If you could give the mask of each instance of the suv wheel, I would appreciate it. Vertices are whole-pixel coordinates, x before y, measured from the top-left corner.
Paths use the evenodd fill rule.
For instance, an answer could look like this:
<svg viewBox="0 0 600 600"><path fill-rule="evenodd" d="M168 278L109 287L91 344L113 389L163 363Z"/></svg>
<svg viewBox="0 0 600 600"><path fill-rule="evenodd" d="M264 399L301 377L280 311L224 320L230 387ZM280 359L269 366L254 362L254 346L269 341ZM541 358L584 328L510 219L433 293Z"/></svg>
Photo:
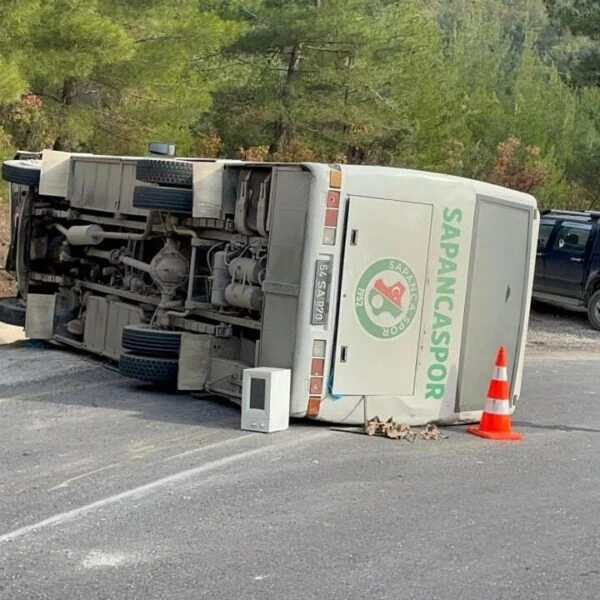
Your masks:
<svg viewBox="0 0 600 600"><path fill-rule="evenodd" d="M600 290L596 290L588 300L587 309L588 319L593 328L600 331Z"/></svg>

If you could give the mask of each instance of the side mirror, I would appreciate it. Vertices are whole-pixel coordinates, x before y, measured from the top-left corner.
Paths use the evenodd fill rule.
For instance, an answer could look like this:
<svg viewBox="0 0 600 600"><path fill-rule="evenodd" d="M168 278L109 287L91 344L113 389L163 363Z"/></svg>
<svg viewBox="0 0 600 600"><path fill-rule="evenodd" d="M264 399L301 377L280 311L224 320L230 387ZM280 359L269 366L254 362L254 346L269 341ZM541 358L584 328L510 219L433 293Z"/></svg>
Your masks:
<svg viewBox="0 0 600 600"><path fill-rule="evenodd" d="M151 142L148 146L148 151L150 154L166 156L175 156L176 148L174 144L169 144L158 142Z"/></svg>

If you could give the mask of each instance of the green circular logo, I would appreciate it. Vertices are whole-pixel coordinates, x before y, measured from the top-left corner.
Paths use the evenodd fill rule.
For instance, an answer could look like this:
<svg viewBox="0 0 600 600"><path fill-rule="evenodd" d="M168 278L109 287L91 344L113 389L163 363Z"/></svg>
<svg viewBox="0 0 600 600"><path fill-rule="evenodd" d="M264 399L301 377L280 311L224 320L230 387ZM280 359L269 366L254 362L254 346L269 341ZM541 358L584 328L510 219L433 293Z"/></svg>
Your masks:
<svg viewBox="0 0 600 600"><path fill-rule="evenodd" d="M411 268L401 260L386 258L372 263L364 272L360 278L356 287L354 298L356 315L360 324L368 334L376 338L385 340L396 338L407 330L413 321L417 311L419 300L419 293L417 280Z"/></svg>

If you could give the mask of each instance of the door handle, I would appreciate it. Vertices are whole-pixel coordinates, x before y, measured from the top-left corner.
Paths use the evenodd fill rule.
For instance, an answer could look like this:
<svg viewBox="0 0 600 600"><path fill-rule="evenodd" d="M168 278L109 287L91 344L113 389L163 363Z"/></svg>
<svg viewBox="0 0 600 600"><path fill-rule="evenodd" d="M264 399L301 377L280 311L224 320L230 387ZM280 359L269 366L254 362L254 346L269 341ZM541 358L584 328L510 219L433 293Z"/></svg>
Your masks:
<svg viewBox="0 0 600 600"><path fill-rule="evenodd" d="M347 346L342 346L340 350L340 361L341 363L345 363L347 362L348 348Z"/></svg>
<svg viewBox="0 0 600 600"><path fill-rule="evenodd" d="M543 252L537 252L537 256L540 257L546 256L545 255L545 253Z"/></svg>
<svg viewBox="0 0 600 600"><path fill-rule="evenodd" d="M572 262L578 263L582 263L583 261L583 259L581 258L571 257L570 260Z"/></svg>

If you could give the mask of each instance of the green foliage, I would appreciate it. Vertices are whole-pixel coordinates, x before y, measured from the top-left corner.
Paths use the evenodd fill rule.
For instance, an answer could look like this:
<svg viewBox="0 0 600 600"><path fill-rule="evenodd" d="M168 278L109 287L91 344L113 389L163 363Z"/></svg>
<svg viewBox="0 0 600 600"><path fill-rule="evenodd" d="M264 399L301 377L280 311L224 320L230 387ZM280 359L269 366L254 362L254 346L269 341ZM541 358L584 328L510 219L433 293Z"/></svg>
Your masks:
<svg viewBox="0 0 600 600"><path fill-rule="evenodd" d="M3 28L0 51L0 154L9 154L13 148L39 149L44 147L125 154L142 154L151 138L176 142L180 154L286 160L311 160L393 165L448 172L492 181L533 192L543 205L588 206L597 202L596 182L600 176L600 121L599 60L600 18L596 2L580 0L408 0L101 0L0 0Z"/></svg>
<svg viewBox="0 0 600 600"><path fill-rule="evenodd" d="M562 34L563 40L559 47L555 57L567 76L575 85L584 86L600 86L600 47L598 43L600 39L600 4L594 0L546 0L549 14L555 26Z"/></svg>
<svg viewBox="0 0 600 600"><path fill-rule="evenodd" d="M456 92L448 86L444 97L439 92L440 83L446 78L441 33L436 22L423 12L419 2L410 0L400 3L357 0L325 0L321 2L264 2L256 11L241 36L228 48L237 76L220 89L213 116L220 129L225 128L228 150L249 145L267 145L272 157L291 158L305 154L307 145L317 158L358 162L399 163L412 166L436 164L445 138L449 139L452 132L448 128L450 109L449 94Z"/></svg>
<svg viewBox="0 0 600 600"><path fill-rule="evenodd" d="M28 24L27 35L22 35L13 59L30 93L41 99L52 147L123 153L142 151L149 137L162 135L190 145L189 128L200 112L210 107L214 79L204 76L195 66L207 56L217 54L222 46L236 30L236 24L229 25L214 13L206 13L198 1L181 1L155 0L147 2L116 0L44 0L37 9L24 17ZM39 138L21 135L22 142L35 145ZM11 97L18 96L18 78Z"/></svg>

